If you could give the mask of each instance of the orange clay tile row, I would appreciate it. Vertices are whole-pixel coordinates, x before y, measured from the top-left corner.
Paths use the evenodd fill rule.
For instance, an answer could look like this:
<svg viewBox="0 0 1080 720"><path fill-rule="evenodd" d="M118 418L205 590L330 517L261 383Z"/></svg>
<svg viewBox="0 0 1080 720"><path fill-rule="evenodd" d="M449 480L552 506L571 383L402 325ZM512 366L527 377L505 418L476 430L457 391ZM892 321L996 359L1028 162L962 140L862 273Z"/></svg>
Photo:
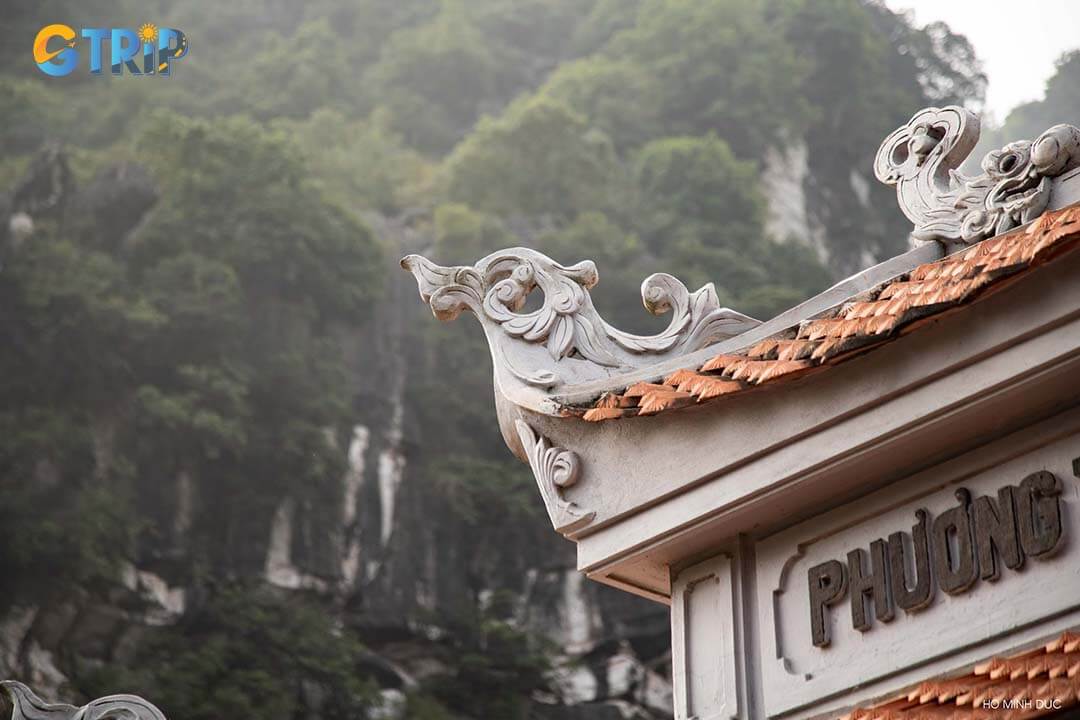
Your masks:
<svg viewBox="0 0 1080 720"><path fill-rule="evenodd" d="M968 302L1002 285L1001 279L1024 272L1048 260L1080 246L1080 204L1045 215L1025 228L992 238L940 260L926 264L823 315L742 350L712 358L699 368L679 370L657 383L638 383L619 393L606 393L582 414L585 420L596 421L657 414L789 379L844 361L918 327L916 321L931 317Z"/></svg>
<svg viewBox="0 0 1080 720"><path fill-rule="evenodd" d="M985 719L1004 720L1040 717L1080 704L1080 634L1066 633L1046 645L1008 658L996 658L978 665L967 675L945 680L924 682L906 693L876 706L856 709L842 720L981 720Z"/></svg>

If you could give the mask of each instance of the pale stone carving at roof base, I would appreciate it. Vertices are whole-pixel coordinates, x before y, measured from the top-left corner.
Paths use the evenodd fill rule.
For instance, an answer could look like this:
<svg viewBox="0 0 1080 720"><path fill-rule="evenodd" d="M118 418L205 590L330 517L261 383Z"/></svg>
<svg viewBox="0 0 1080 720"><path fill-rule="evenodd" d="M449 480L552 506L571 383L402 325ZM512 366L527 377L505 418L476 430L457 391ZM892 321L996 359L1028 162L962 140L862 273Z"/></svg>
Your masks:
<svg viewBox="0 0 1080 720"><path fill-rule="evenodd" d="M563 490L577 483L580 473L580 460L575 452L559 447L553 447L547 439L537 433L524 420L517 420L515 426L531 467L535 476L554 528L558 532L568 535L588 525L595 518L595 513L583 511L575 503L565 500L562 495Z"/></svg>

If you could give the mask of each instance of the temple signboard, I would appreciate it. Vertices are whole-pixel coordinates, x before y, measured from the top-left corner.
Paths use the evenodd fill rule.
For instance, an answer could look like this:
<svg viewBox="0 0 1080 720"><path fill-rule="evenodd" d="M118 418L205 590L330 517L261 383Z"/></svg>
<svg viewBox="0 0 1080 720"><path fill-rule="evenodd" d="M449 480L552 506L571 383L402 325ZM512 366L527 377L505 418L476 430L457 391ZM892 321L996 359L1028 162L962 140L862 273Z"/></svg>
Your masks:
<svg viewBox="0 0 1080 720"><path fill-rule="evenodd" d="M1063 540L1060 499L1062 484L1054 474L1044 470L1032 473L1017 485L1005 485L994 494L973 498L965 487L955 491L960 504L945 511L931 522L929 513L923 507L915 511L918 520L909 533L899 531L872 541L869 550L858 548L848 551L846 563L832 559L808 569L808 582L812 643L821 648L830 645L829 607L847 596L850 600L852 626L861 632L872 629L871 615L881 622L891 622L898 610L915 614L934 602L935 586L951 596L969 591L979 579L997 581L1002 565L1012 570L1022 569L1026 557L1041 559L1053 555Z"/></svg>
<svg viewBox="0 0 1080 720"><path fill-rule="evenodd" d="M769 717L781 716L817 703L852 686L920 668L970 647L1080 611L1080 567L1071 548L1080 533L1080 516L1074 511L1080 501L1080 481L1073 463L1080 450L1080 439L1073 434L1003 461L973 452L763 540L756 546L760 573L757 603L760 624L766 705Z"/></svg>

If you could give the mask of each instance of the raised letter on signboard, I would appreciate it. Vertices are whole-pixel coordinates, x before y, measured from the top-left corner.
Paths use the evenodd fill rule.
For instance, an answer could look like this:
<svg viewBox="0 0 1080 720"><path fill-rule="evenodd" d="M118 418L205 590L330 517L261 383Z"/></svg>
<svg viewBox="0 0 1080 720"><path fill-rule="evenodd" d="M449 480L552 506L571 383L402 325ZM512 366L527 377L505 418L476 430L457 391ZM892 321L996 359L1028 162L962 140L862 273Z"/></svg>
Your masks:
<svg viewBox="0 0 1080 720"><path fill-rule="evenodd" d="M974 500L972 507L975 540L981 577L987 580L997 580L1000 574L998 559L1007 567L1014 570L1022 566L1024 558L1018 540L1013 489L1010 485L999 489L997 504L990 496L980 496Z"/></svg>
<svg viewBox="0 0 1080 720"><path fill-rule="evenodd" d="M808 575L812 638L813 645L820 647L829 646L831 639L830 625L827 613L827 606L834 604L843 596L846 584L845 569L843 564L834 559L810 568Z"/></svg>
<svg viewBox="0 0 1080 720"><path fill-rule="evenodd" d="M971 523L969 511L970 492L962 488L955 493L960 505L945 511L933 521L933 545L934 573L943 591L951 595L959 594L968 590L977 579L978 573L971 530Z"/></svg>
<svg viewBox="0 0 1080 720"><path fill-rule="evenodd" d="M894 612L888 590L887 580L886 543L879 539L873 541L870 546L870 569L866 570L866 551L860 548L848 553L848 579L852 621L855 629L861 631L869 630L872 624L866 610L867 595L872 601L875 617L880 621L887 622L893 620Z"/></svg>
<svg viewBox="0 0 1080 720"><path fill-rule="evenodd" d="M888 541L888 557L892 597L896 605L907 612L915 612L928 606L932 600L932 584L928 536L929 515L925 509L918 509L916 513L918 521L911 531L915 580L914 585L909 588L904 532L897 532L890 535Z"/></svg>

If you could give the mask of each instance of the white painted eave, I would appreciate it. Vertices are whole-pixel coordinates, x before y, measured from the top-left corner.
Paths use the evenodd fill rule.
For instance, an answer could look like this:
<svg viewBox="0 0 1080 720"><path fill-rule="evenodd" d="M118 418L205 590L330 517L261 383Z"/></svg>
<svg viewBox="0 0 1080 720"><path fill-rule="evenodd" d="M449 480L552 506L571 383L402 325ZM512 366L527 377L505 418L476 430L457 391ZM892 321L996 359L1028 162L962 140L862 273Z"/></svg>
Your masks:
<svg viewBox="0 0 1080 720"><path fill-rule="evenodd" d="M1027 278L951 316L856 359L784 387L671 413L670 417L630 419L596 425L580 421L537 417L532 420L554 443L573 449L581 458L581 479L565 497L596 516L592 523L576 532L579 568L595 579L662 601L668 594L669 565L688 562L746 534L758 538L829 507L853 498L1080 403L1080 261L1076 253L1037 270L1037 277Z"/></svg>

